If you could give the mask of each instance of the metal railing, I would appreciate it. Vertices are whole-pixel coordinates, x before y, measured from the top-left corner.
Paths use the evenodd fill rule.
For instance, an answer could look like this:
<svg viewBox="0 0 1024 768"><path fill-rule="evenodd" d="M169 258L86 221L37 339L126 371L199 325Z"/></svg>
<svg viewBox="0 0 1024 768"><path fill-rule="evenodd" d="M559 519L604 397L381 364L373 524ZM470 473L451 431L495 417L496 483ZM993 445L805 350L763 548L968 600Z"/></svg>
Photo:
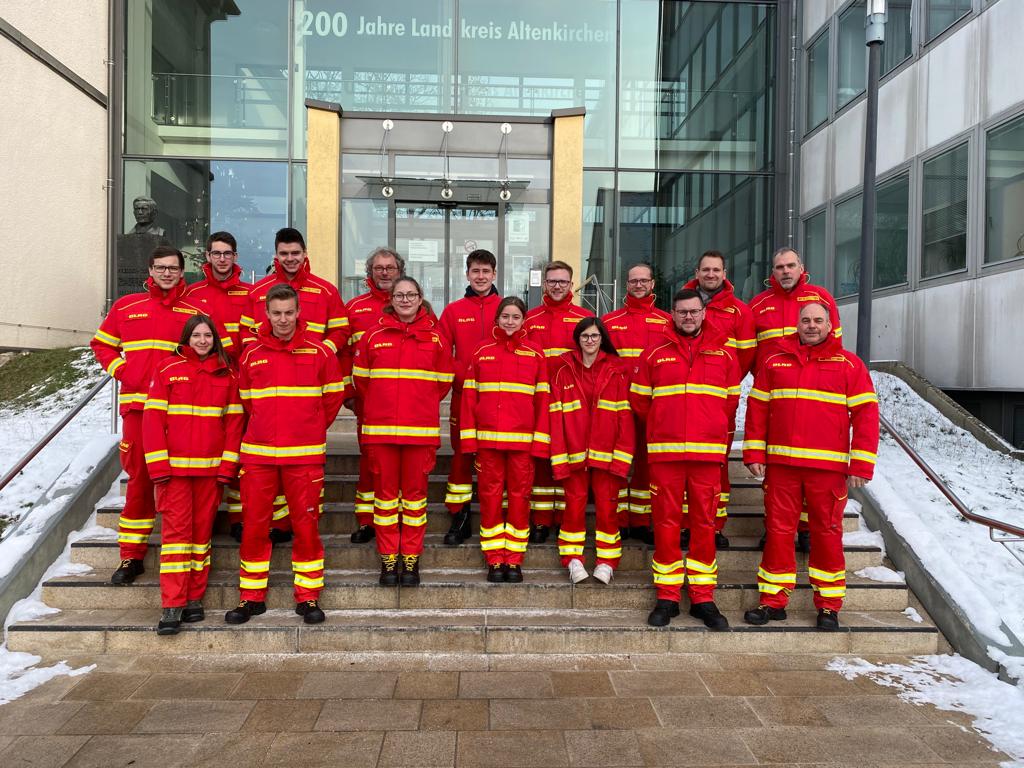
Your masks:
<svg viewBox="0 0 1024 768"><path fill-rule="evenodd" d="M1024 528L972 512L967 506L901 435L885 417L879 414L880 424L953 506L963 519L988 527L990 539L1001 544L1019 562L1024 566L1024 558L1008 544L1024 542Z"/></svg>
<svg viewBox="0 0 1024 768"><path fill-rule="evenodd" d="M600 283L597 274L592 274L583 281L578 290L581 305L589 307L599 317L614 309L615 297L614 295L617 291L617 281L610 283Z"/></svg>
<svg viewBox="0 0 1024 768"><path fill-rule="evenodd" d="M70 422L106 385L110 379L110 375L104 374L100 381L90 389L88 393L37 442L14 466L11 470L0 479L0 492L4 488L46 447Z"/></svg>

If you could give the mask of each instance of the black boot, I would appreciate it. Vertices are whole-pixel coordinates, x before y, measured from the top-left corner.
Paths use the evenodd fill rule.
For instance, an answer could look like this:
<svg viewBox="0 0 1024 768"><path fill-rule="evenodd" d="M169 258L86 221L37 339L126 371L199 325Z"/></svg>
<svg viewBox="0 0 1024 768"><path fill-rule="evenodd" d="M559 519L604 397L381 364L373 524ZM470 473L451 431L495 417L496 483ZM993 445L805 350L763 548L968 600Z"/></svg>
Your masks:
<svg viewBox="0 0 1024 768"><path fill-rule="evenodd" d="M728 549L730 545L729 539L721 532L717 531L715 534L715 542L716 550Z"/></svg>
<svg viewBox="0 0 1024 768"><path fill-rule="evenodd" d="M361 525L351 534L350 539L352 543L360 544L369 542L375 538L375 528L371 525Z"/></svg>
<svg viewBox="0 0 1024 768"><path fill-rule="evenodd" d="M318 600L310 599L296 604L295 613L303 617L305 624L317 624L325 621L325 614L318 604Z"/></svg>
<svg viewBox="0 0 1024 768"><path fill-rule="evenodd" d="M137 576L144 573L143 559L123 559L118 567L111 576L110 583L116 585L128 585L132 584Z"/></svg>
<svg viewBox="0 0 1024 768"><path fill-rule="evenodd" d="M419 586L420 582L419 565L419 555L403 555L402 558L403 569L400 578L400 585L404 587L412 587Z"/></svg>
<svg viewBox="0 0 1024 768"><path fill-rule="evenodd" d="M796 541L795 548L797 552L806 553L810 553L810 535L809 531L798 531Z"/></svg>
<svg viewBox="0 0 1024 768"><path fill-rule="evenodd" d="M179 632L182 619L183 608L178 607L172 608L164 608L156 631L158 635L173 635Z"/></svg>
<svg viewBox="0 0 1024 768"><path fill-rule="evenodd" d="M656 627L668 626L672 618L676 617L680 614L678 602L668 600L658 599L654 608L649 615L647 621L648 625Z"/></svg>
<svg viewBox="0 0 1024 768"><path fill-rule="evenodd" d="M204 609L200 601L188 601L183 611L181 620L190 623L203 621L205 617Z"/></svg>
<svg viewBox="0 0 1024 768"><path fill-rule="evenodd" d="M765 605L759 605L757 608L749 610L744 613L744 621L749 624L757 626L761 626L766 624L770 621L781 621L787 618L786 610L782 608L776 608Z"/></svg>
<svg viewBox="0 0 1024 768"><path fill-rule="evenodd" d="M381 561L381 571L379 579L379 584L385 586L397 586L399 582L398 560L398 556L393 554L380 555Z"/></svg>
<svg viewBox="0 0 1024 768"><path fill-rule="evenodd" d="M449 530L445 535L443 540L444 544L453 546L461 544L471 537L471 522L469 506L467 503L459 512L453 515L451 525Z"/></svg>
<svg viewBox="0 0 1024 768"><path fill-rule="evenodd" d="M236 542L241 543L243 531L243 524L240 522L235 522L230 525L229 534Z"/></svg>
<svg viewBox="0 0 1024 768"><path fill-rule="evenodd" d="M225 614L225 622L231 624L237 625L246 623L251 617L260 615L266 612L266 606L264 602L241 600L237 606Z"/></svg>
<svg viewBox="0 0 1024 768"><path fill-rule="evenodd" d="M521 567L519 564L508 564L505 580L509 583L523 583L523 575Z"/></svg>
<svg viewBox="0 0 1024 768"><path fill-rule="evenodd" d="M488 565L487 582L492 583L505 583L507 579L508 568L506 564L499 564L497 563Z"/></svg>
<svg viewBox="0 0 1024 768"><path fill-rule="evenodd" d="M704 602L691 605L689 612L690 616L700 619L704 624L708 628L715 631L723 631L728 629L729 625L727 620L721 613L714 602Z"/></svg>
<svg viewBox="0 0 1024 768"><path fill-rule="evenodd" d="M681 530L680 535L680 547L684 553L689 550L690 545L691 533L690 529L686 528Z"/></svg>
<svg viewBox="0 0 1024 768"><path fill-rule="evenodd" d="M838 612L827 609L819 609L816 623L817 629L825 631L836 631L841 628L838 618Z"/></svg>
<svg viewBox="0 0 1024 768"><path fill-rule="evenodd" d="M534 526L530 533L529 540L530 543L541 544L545 543L549 537L550 531L549 526L540 524Z"/></svg>
<svg viewBox="0 0 1024 768"><path fill-rule="evenodd" d="M292 532L276 528L271 528L269 532L269 538L273 545L288 543L292 541L293 536Z"/></svg>

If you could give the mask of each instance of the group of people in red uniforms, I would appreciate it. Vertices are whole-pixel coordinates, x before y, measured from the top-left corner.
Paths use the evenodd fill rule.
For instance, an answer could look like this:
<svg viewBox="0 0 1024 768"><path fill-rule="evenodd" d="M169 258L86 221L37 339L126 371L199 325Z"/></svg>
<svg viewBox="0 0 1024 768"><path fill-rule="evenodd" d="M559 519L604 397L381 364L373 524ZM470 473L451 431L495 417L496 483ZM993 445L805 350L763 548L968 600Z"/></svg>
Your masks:
<svg viewBox="0 0 1024 768"><path fill-rule="evenodd" d="M436 315L396 251L380 247L366 259L367 292L344 304L334 285L312 274L302 234L288 227L276 233L273 271L254 286L241 282L235 238L223 231L209 237L204 280L185 287L183 254L163 245L153 252L147 291L117 300L91 343L102 366L120 383L121 459L129 480L118 532L122 560L111 582L130 585L140 573L157 512L161 515L160 579L163 611L157 632L175 634L183 622L202 621L215 512L226 495L233 534L240 540L239 603L224 618L238 625L265 611L273 544L290 540L295 612L311 625L326 620L319 599L324 583L324 549L318 532L328 429L343 406L356 413L361 453L352 543L377 542L381 585L417 586L426 527L428 479L441 441L440 406L450 390L452 459L445 499L452 520L443 542L458 546L473 536L470 508L476 469L480 543L489 582L521 583L526 549L556 533L558 552L570 582L612 582L625 537L653 545L652 573L657 598L647 623L665 627L678 613L682 587L687 584L691 614L716 631L729 625L713 601L728 509L728 465L742 378L753 371L744 436L744 462L757 477L765 477L766 533L759 576L760 605L743 617L752 625L782 620L797 571L793 542L802 516L809 524L811 580L820 629L834 629L846 587L841 534L845 489L870 480L878 438L877 401L864 363L842 349L838 310L828 292L809 283L795 250L782 249L774 255L770 287L748 306L735 297L722 254L709 250L698 261L695 277L674 294L670 314L654 307L655 270L645 263L628 269L624 307L599 318L573 302L573 268L558 260L543 266L543 302L530 311L520 298L499 296L495 255L483 249L468 254L466 295ZM593 571L587 572L587 500L594 502Z"/></svg>

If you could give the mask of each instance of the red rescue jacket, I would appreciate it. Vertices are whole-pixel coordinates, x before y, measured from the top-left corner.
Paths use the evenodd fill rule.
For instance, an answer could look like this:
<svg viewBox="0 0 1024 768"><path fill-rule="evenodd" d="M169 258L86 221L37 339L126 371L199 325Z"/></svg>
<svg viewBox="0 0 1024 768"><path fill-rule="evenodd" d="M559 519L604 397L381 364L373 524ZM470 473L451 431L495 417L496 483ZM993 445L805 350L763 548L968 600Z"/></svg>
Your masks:
<svg viewBox="0 0 1024 768"><path fill-rule="evenodd" d="M304 322L300 320L292 340L284 341L274 336L268 324L264 324L256 341L246 347L239 364L240 396L249 417L240 451L242 464L324 464L326 457L326 430L333 422L342 404L343 384L339 361L333 351L306 331Z"/></svg>
<svg viewBox="0 0 1024 768"><path fill-rule="evenodd" d="M251 332L244 334L246 342L255 340L259 333L259 327L266 325L265 298L271 288L283 282L292 286L299 296L300 316L305 323L307 336L321 341L334 352L344 348L350 333L350 320L337 289L334 285L312 273L308 258L294 278L290 281L276 258L273 272L255 284L250 291L250 304L241 321Z"/></svg>
<svg viewBox="0 0 1024 768"><path fill-rule="evenodd" d="M780 344L785 337L795 336L800 310L805 303L813 301L825 304L829 309L829 315L832 326L832 335L838 339L842 337L842 329L838 309L834 299L826 289L809 283L809 274L804 273L791 291L785 291L773 275L769 279L769 288L755 297L750 303L757 336L757 346L754 370L768 357L780 350Z"/></svg>
<svg viewBox="0 0 1024 768"><path fill-rule="evenodd" d="M841 341L833 337L815 346L802 346L794 336L785 340L780 351L767 358L760 367L748 398L743 446L745 463L774 463L836 471L871 479L876 461L879 436L879 411L877 397L867 368L857 356L842 349Z"/></svg>
<svg viewBox="0 0 1024 768"><path fill-rule="evenodd" d="M689 340L674 331L667 334L663 344L654 346L641 356L630 389L630 401L645 422L649 462L692 461L725 462L729 449L728 434L735 415L740 393L740 372L735 353L726 346L727 339L706 328L696 337Z"/></svg>
<svg viewBox="0 0 1024 768"><path fill-rule="evenodd" d="M453 389L457 392L461 391L470 364L479 345L492 339L491 331L495 324L495 314L502 297L493 285L490 293L482 297L478 295L468 286L464 297L446 306L440 317L439 326L442 333L452 346L455 360Z"/></svg>
<svg viewBox="0 0 1024 768"><path fill-rule="evenodd" d="M543 296L541 305L528 311L524 323L527 334L527 339L542 348L549 364L549 377L554 374L561 363L556 359L575 348L573 337L573 331L580 320L595 315L588 309L572 304L573 294L570 290L565 299L559 302L552 301L547 295Z"/></svg>
<svg viewBox="0 0 1024 768"><path fill-rule="evenodd" d="M206 310L199 304L184 299L185 285L182 281L166 294L149 278L146 283L148 292L127 295L116 301L90 343L93 352L101 366L120 383L119 412L123 415L131 410L143 410L151 379L158 365L178 347L183 329L189 318L197 314L206 314ZM214 319L226 350L232 350L231 339L223 325Z"/></svg>
<svg viewBox="0 0 1024 768"><path fill-rule="evenodd" d="M629 379L626 366L622 361L601 351L592 366L596 375L595 402L588 402L582 382L583 362L578 350L561 356L561 364L551 383L551 459L554 478L563 479L573 472L586 467L605 470L622 477L628 477L635 447L634 418L628 401Z"/></svg>
<svg viewBox="0 0 1024 768"><path fill-rule="evenodd" d="M205 313L224 326L231 338L232 357L237 360L241 353L242 347L241 318L248 310L252 285L240 279L241 268L236 264L231 275L224 281L216 279L213 275L211 266L207 263L203 265L205 279L188 286L184 294L185 298L204 307Z"/></svg>
<svg viewBox="0 0 1024 768"><path fill-rule="evenodd" d="M546 361L542 349L527 340L524 329L509 337L500 327L491 325L491 340L479 344L468 367L461 399L459 415L461 450L467 453L475 452L481 447L498 450L529 451L538 458L545 459L549 456L551 439L548 424L549 387Z"/></svg>
<svg viewBox="0 0 1024 768"><path fill-rule="evenodd" d="M365 334L356 346L352 369L353 385L362 401L363 409L360 437L362 444L403 444L440 445L439 404L450 389L453 378L452 361L447 343L438 331L437 320L422 307L412 323L404 323L392 312L384 313L377 327Z"/></svg>
<svg viewBox="0 0 1024 768"><path fill-rule="evenodd" d="M706 306L705 325L709 325L716 333L728 337L727 346L735 350L742 377L750 372L753 365L757 346L757 336L754 325L753 315L749 307L735 296L733 283L724 279L722 289L713 296ZM698 280L694 279L682 286L687 289L699 290Z"/></svg>
<svg viewBox="0 0 1024 768"><path fill-rule="evenodd" d="M237 471L240 445L245 417L239 392L237 375L213 354L201 361L190 347L179 347L175 354L165 359L153 377L143 415L143 443L148 474L154 479L171 476L216 476L226 482L234 477Z"/></svg>
<svg viewBox="0 0 1024 768"><path fill-rule="evenodd" d="M656 296L652 294L644 299L636 299L627 294L623 308L607 313L602 319L611 340L620 358L635 360L655 341L672 328L672 320L669 314L654 306ZM627 373L631 374L633 365L627 367Z"/></svg>

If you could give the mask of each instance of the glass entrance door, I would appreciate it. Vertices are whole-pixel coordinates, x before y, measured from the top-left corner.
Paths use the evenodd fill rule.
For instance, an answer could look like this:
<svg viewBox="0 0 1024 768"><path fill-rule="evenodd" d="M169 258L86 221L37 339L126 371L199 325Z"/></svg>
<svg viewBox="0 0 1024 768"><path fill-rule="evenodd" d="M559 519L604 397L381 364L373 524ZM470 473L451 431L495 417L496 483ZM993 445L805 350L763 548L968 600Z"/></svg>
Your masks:
<svg viewBox="0 0 1024 768"><path fill-rule="evenodd" d="M397 202L395 208L395 248L406 259L406 273L415 278L423 288L425 299L429 301L438 315L448 303L462 297L465 289L465 260L468 253L479 248L498 254L500 233L497 206L447 205L443 207L435 203L409 203Z"/></svg>

